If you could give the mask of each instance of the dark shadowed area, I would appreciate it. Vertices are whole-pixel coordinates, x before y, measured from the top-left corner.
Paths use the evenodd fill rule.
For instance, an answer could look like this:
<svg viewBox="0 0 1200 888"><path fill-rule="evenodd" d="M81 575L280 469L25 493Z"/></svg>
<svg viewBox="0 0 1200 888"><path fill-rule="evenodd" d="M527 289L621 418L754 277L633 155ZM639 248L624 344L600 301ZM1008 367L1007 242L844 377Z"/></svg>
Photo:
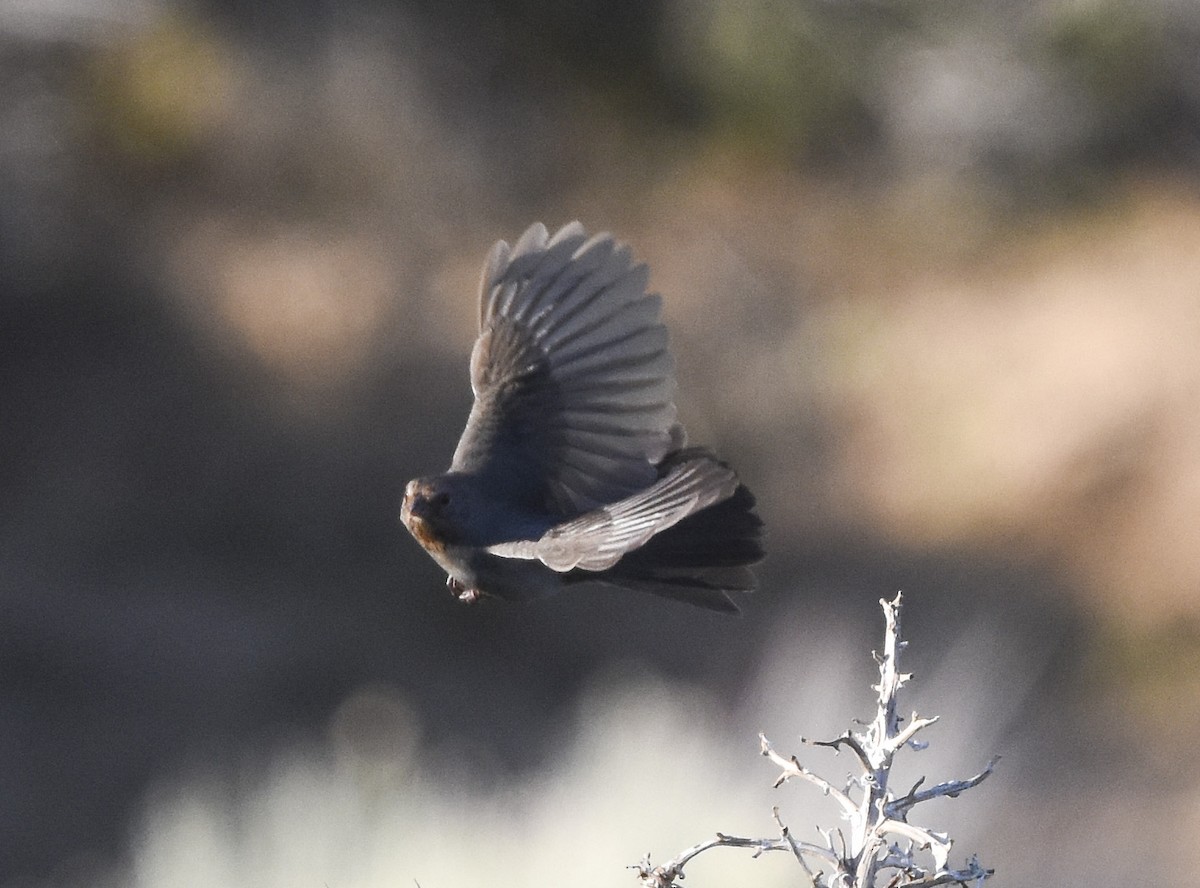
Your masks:
<svg viewBox="0 0 1200 888"><path fill-rule="evenodd" d="M880 598L904 589L918 708L947 716L928 766L966 777L998 752L1005 763L968 805L941 808L966 854L977 850L1007 884L1103 886L1168 883L1196 867L1200 779L1191 763L1200 698L1200 9L1177 2L590 2L95 2L0 3L0 886L316 885L635 884L625 868L649 848L666 857L718 830L750 834L776 803L755 739L834 733L867 710ZM663 297L681 384L677 403L694 442L713 446L756 492L769 533L760 589L733 619L630 593L591 587L530 605L460 605L396 519L405 481L446 467L471 401L467 374L479 267L494 239L575 219L628 241ZM696 884L794 884L795 871L728 853L727 870L693 870ZM475 855L455 845L476 829Z"/></svg>

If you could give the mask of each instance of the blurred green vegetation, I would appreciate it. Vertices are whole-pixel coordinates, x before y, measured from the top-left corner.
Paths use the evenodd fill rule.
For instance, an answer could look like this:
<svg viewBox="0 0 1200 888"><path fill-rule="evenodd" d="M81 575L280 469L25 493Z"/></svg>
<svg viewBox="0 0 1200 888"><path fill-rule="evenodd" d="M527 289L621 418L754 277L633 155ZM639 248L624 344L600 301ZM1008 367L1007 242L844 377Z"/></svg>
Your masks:
<svg viewBox="0 0 1200 888"><path fill-rule="evenodd" d="M99 137L111 148L136 162L153 166L187 159L214 137L216 128L229 118L235 72L227 49L201 22L167 15L109 45L100 46L90 61L86 82L90 89L86 95L87 107Z"/></svg>
<svg viewBox="0 0 1200 888"><path fill-rule="evenodd" d="M1198 24L1180 7L1112 1L1068 5L930 2L832 4L815 0L596 3L588 0L552 4L523 0L437 5L415 1L407 4L357 3L290 18L270 4L253 10L236 3L149 13L141 25L94 44L82 96L107 138L127 151L165 158L231 125L232 105L248 100L241 81L277 77L279 64L307 56L318 67L338 39L381 25L371 36L412 40L413 75L433 85L430 113L451 121L481 102L482 116L531 113L529 102L569 124L574 114L664 146L717 144L741 152L744 162L802 169L816 162L859 175L894 177L939 169L947 144L971 143L942 173L980 176L980 187L1000 184L1019 200L1034 201L1086 192L1099 197L1117 169L1147 162L1191 165L1197 109L1189 53ZM960 113L928 118L929 126L906 132L905 117L920 103ZM991 55L1012 69L991 70Z"/></svg>
<svg viewBox="0 0 1200 888"><path fill-rule="evenodd" d="M676 77L692 92L692 104L702 109L700 128L756 151L767 150L786 163L810 159L831 159L841 152L860 150L869 145L877 124L868 108L869 48L880 36L859 19L836 12L831 5L755 0L744 3L716 3L677 7L674 28L666 31L660 51L669 62L666 76Z"/></svg>

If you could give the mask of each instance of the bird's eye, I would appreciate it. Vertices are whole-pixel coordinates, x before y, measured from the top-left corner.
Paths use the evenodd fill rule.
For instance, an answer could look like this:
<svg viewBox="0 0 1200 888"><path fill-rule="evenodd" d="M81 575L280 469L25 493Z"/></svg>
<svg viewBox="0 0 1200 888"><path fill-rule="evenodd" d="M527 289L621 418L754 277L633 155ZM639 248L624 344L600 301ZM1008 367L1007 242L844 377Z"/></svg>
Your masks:
<svg viewBox="0 0 1200 888"><path fill-rule="evenodd" d="M450 495L445 492L440 492L434 496L433 501L432 499L433 504L439 507L446 507L450 502Z"/></svg>

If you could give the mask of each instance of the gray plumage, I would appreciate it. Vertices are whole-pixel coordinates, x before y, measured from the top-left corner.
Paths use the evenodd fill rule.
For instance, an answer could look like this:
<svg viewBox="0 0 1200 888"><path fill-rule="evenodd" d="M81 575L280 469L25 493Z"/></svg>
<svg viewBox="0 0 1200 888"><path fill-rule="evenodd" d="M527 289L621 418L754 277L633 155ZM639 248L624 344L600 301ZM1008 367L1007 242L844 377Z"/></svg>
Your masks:
<svg viewBox="0 0 1200 888"><path fill-rule="evenodd" d="M724 592L754 588L748 565L761 558L759 521L753 513L753 500L731 469L703 449L682 449L686 437L675 419L673 363L660 317L661 297L646 294L647 268L632 263L629 250L605 234L589 237L577 221L550 235L540 223L529 228L512 248L501 240L488 255L480 283L479 334L469 364L475 401L447 474L409 482L400 516L408 529L447 571L450 585L465 601L488 595L514 599L537 597L586 578L641 589L721 610L736 610ZM657 562L628 557L656 539ZM693 520L725 503L720 522ZM700 547L689 537L706 536Z"/></svg>

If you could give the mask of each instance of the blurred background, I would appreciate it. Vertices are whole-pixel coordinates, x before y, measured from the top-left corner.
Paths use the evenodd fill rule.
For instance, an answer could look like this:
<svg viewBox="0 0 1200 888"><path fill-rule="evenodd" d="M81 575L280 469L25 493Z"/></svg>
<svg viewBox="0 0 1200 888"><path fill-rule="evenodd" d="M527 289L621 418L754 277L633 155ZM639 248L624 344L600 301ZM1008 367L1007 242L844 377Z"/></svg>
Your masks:
<svg viewBox="0 0 1200 888"><path fill-rule="evenodd" d="M769 788L776 774L758 755L757 731L837 781L850 763L798 745L869 716L880 598L905 590L913 709L944 716L905 767L934 781L973 774L995 753L1005 759L983 787L915 815L998 869L998 884L1169 885L1200 864L1200 772L1194 766L1200 682L1200 7L1186 0L626 0L302 1L0 0L0 886L305 886L627 885L647 849L660 861L713 834L773 835L772 804L804 839L838 816L803 787ZM405 480L446 466L466 414L478 268L494 239L574 219L630 242L662 294L679 368L681 413L695 441L713 445L757 492L770 537L759 590L734 620L619 591L592 589L527 606L460 606L395 518ZM695 861L688 884L798 885L796 864L722 849Z"/></svg>

